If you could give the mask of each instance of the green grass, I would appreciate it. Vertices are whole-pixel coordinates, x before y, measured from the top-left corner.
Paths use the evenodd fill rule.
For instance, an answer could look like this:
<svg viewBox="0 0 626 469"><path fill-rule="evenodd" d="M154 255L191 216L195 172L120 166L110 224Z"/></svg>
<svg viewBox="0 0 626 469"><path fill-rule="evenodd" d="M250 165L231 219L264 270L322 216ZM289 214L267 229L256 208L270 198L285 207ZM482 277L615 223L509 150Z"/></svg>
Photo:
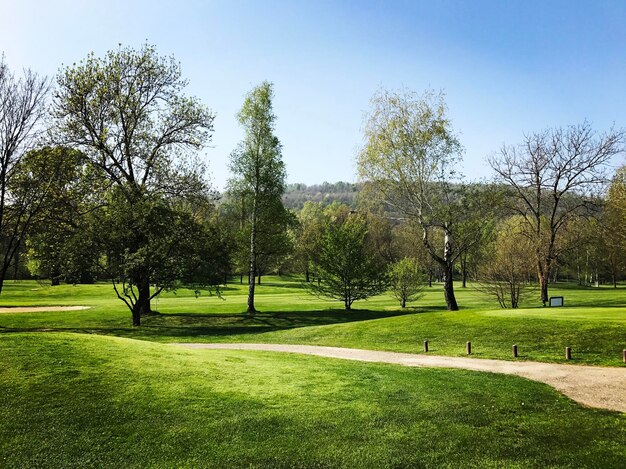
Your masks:
<svg viewBox="0 0 626 469"><path fill-rule="evenodd" d="M8 467L499 467L622 467L626 457L626 414L582 408L545 385L515 377L473 372L422 369L262 352L187 350L163 344L108 337L60 333L18 333L0 335L0 466Z"/></svg>
<svg viewBox="0 0 626 469"><path fill-rule="evenodd" d="M573 349L573 363L622 366L622 351L626 346L626 288L581 288L566 284L552 285L551 294L565 296L564 308L543 308L532 298L516 310L502 310L474 288L456 288L461 311L449 312L444 309L441 285L428 289L425 297L403 312L388 294L355 304L355 310L348 312L338 309L339 303L316 298L307 293L298 279L279 279L271 276L257 290L257 306L261 313L251 316L244 314L247 293L245 285L232 284L225 288L221 298L204 294L197 298L187 289L165 294L152 305L162 313L145 318L143 327L130 327L130 314L123 304L117 300L108 284L51 287L33 282L7 283L0 299L3 305L83 304L94 307L87 311L48 313L0 314L0 332L61 331L111 335L163 342L273 342L314 344L421 353L424 339L430 341L430 354L463 355L466 340L472 341L475 357L511 359L511 346L517 343L521 360L564 362L564 347L569 346Z"/></svg>

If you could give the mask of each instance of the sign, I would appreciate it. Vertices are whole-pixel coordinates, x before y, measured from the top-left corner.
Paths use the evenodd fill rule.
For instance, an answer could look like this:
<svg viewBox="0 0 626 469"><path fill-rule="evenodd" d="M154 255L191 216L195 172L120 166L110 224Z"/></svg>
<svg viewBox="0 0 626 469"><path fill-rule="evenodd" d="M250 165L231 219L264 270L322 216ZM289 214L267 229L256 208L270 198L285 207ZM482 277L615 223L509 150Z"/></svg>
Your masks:
<svg viewBox="0 0 626 469"><path fill-rule="evenodd" d="M564 297L562 296L557 296L555 297L550 297L549 302L549 306L552 307L560 307L564 305Z"/></svg>

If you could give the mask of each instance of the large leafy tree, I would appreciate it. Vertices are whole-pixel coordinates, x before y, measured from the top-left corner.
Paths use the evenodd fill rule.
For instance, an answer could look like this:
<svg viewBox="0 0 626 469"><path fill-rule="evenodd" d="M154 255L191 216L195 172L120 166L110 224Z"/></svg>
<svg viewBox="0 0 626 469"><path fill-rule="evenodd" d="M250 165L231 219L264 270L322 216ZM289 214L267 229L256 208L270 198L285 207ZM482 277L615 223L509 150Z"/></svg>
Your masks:
<svg viewBox="0 0 626 469"><path fill-rule="evenodd" d="M419 226L423 243L430 256L440 267L443 273L445 301L449 310L458 310L458 305L454 294L453 275L455 262L468 246L481 239L482 231L477 224L475 230L459 228L481 214L477 211L468 211L467 206L476 202L477 193L461 183L456 167L461 157L462 149L447 117L443 95L430 91L420 95L407 91L394 92L381 90L372 98L372 108L365 122L364 133L365 144L359 152L357 164L360 178L366 182L372 193L404 218ZM442 246L438 242L439 238L443 240Z"/></svg>
<svg viewBox="0 0 626 469"><path fill-rule="evenodd" d="M180 65L172 58L158 55L153 47L146 45L138 50L123 48L108 52L102 59L91 54L86 60L62 70L58 77L53 111L56 119L54 135L59 141L82 151L91 165L105 178L114 190L117 201L115 209L125 209L125 235L120 238L118 270L113 280L124 282L125 290L134 300L130 305L134 325L139 325L141 314L150 312L151 290L151 270L144 254L149 242L148 233L161 221L157 217L163 203L185 199L207 190L203 166L194 155L208 140L213 129L214 115L196 99L182 94L187 82L181 78Z"/></svg>
<svg viewBox="0 0 626 469"><path fill-rule="evenodd" d="M376 252L367 237L368 233L367 219L363 216L358 214L353 214L343 218L332 216L326 226L317 247L317 254L313 261L313 269L320 279L319 283L313 283L306 285L314 294L340 300L344 303L345 310L350 310L354 301L368 298L384 292L388 287L385 262Z"/></svg>
<svg viewBox="0 0 626 469"><path fill-rule="evenodd" d="M42 211L49 187L56 176L56 171L44 173L31 173L27 178L19 171L20 163L24 155L33 147L39 132L41 123L46 111L45 107L48 88L48 84L45 78L41 78L29 70L25 71L22 77L15 77L2 57L0 61L0 250L0 292L7 273L23 245L27 231Z"/></svg>
<svg viewBox="0 0 626 469"><path fill-rule="evenodd" d="M607 172L611 158L624 151L625 131L611 129L605 133L595 132L587 122L579 125L553 129L527 135L521 144L514 146L506 146L488 161L496 174L497 181L509 189L509 206L512 212L521 217L526 234L533 244L535 265L543 304L548 301L548 285L551 272L562 252L562 238L568 224L577 217L588 216L597 210L600 191L608 181Z"/></svg>
<svg viewBox="0 0 626 469"><path fill-rule="evenodd" d="M281 145L274 133L276 117L272 110L273 88L271 83L263 82L248 93L237 117L245 132L244 139L230 157L230 169L234 176L229 183L229 191L232 196L242 201L245 215L244 228L249 233L248 270L250 278L247 307L249 313L257 312L254 304L255 290L255 279L259 272L258 265L259 257L261 253L259 249L263 236L267 235L273 220L279 221L288 218L281 215L285 210L282 201L282 196L285 190L285 167L282 160Z"/></svg>

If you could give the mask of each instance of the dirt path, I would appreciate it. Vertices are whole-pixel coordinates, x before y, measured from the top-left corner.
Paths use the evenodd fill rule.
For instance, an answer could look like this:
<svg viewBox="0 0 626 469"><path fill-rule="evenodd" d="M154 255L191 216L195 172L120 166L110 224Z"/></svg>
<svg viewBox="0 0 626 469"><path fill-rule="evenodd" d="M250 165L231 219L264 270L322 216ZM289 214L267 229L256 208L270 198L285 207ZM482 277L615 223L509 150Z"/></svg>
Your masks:
<svg viewBox="0 0 626 469"><path fill-rule="evenodd" d="M67 311L85 310L91 308L88 306L42 306L38 307L0 307L0 314L9 313L19 313L42 312Z"/></svg>
<svg viewBox="0 0 626 469"><path fill-rule="evenodd" d="M175 345L198 349L252 350L295 353L370 362L380 362L419 367L433 367L456 368L516 375L548 384L572 399L587 406L626 412L626 368L570 365L537 362L466 358L378 351L346 348L298 345L268 344L248 344L238 343L224 344L180 343Z"/></svg>

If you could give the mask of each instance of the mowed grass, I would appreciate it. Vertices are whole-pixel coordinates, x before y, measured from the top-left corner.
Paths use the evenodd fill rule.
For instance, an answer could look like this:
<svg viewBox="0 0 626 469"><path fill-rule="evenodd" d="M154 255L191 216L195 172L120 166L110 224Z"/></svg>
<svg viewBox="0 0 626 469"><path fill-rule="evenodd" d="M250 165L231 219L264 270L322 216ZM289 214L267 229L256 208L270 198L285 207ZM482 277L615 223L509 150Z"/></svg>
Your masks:
<svg viewBox="0 0 626 469"><path fill-rule="evenodd" d="M0 467L333 467L622 467L626 457L626 415L584 408L542 384L510 376L449 370L432 370L262 352L189 350L174 346L119 338L62 333L15 333L0 337Z"/></svg>
<svg viewBox="0 0 626 469"><path fill-rule="evenodd" d="M456 289L461 311L446 312L440 284L427 289L425 296L403 311L388 294L355 303L353 312L339 309L340 303L317 298L308 294L299 278L268 277L257 289L256 303L260 313L253 316L245 314L247 286L233 283L223 289L221 297L203 292L197 298L193 292L184 289L163 294L152 306L161 313L144 318L142 327L134 328L130 325L130 313L107 284L50 287L36 282L8 282L0 298L2 305L91 305L88 311L0 314L0 332L62 331L112 335L163 342L266 342L311 344L422 353L424 340L429 340L430 353L455 356L464 354L466 341L472 341L474 357L512 359L511 346L517 344L521 360L564 362L565 346L573 347L573 363L623 366L622 351L626 346L626 288L578 288L570 284L552 285L551 294L565 296L565 308L543 308L533 296L517 310L502 310L490 299L472 287Z"/></svg>

